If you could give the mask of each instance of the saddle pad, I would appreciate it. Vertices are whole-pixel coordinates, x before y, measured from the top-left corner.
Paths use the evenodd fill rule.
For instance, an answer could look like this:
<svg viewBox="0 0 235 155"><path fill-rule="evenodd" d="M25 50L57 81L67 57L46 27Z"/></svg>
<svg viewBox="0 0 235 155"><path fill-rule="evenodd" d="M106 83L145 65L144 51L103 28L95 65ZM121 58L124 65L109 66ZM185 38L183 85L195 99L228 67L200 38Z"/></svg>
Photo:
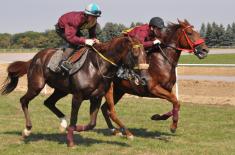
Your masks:
<svg viewBox="0 0 235 155"><path fill-rule="evenodd" d="M62 59L63 54L63 50L62 49L58 49L52 56L49 62L48 61L47 69L48 67L51 71L56 72L56 69Z"/></svg>
<svg viewBox="0 0 235 155"><path fill-rule="evenodd" d="M56 72L56 70L63 57L63 51L62 49L58 49L53 55L50 60L47 66L52 72ZM80 56L79 60L74 63L72 68L69 72L69 75L71 75L75 73L81 68L85 61L89 50L87 47L83 53L82 51L82 56Z"/></svg>

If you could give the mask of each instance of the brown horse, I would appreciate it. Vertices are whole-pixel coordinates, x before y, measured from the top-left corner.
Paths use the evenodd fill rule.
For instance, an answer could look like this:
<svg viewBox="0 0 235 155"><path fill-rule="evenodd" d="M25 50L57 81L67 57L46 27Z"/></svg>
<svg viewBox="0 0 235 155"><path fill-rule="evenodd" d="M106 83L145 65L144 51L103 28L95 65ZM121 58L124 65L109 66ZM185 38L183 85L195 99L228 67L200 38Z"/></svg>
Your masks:
<svg viewBox="0 0 235 155"><path fill-rule="evenodd" d="M176 131L179 115L178 117L178 112L180 108L180 104L176 97L172 91L172 89L176 81L176 75L175 70L182 51L194 52L197 57L201 59L207 56L207 54L209 51L204 41L188 22L187 20L183 21L178 20L179 24L168 24L163 39L164 47L158 47L155 51L148 54L147 59L150 65L148 70L149 76L147 79L147 86L136 86L127 80L124 80L117 77L114 81L113 90L110 88L109 94L106 95L106 102L102 106L102 112L105 118L108 127L112 130L113 134L120 134L120 131L125 134L129 138L133 137L132 133L128 131L124 125L117 117L114 109L114 105L120 100L125 93L145 97L149 97L166 99L173 104L173 109L169 112L165 114L161 115L156 114L152 116L152 120L165 120L172 116L173 116L173 122L170 128L172 132ZM119 130L115 129L111 122L110 117L119 126L121 130Z"/></svg>
<svg viewBox="0 0 235 155"><path fill-rule="evenodd" d="M57 101L68 94L73 94L70 122L67 135L67 143L69 147L74 145L73 138L73 131L80 131L81 126L76 126L78 111L83 100L90 99L91 104L90 113L91 120L95 120L100 106L101 100L109 88L115 74L119 65L125 65L129 68L133 68L140 64L146 64L146 56L143 47L138 40L127 37L117 37L105 43L95 45L94 48L89 50L86 60L81 69L76 73L71 76L62 76L49 70L47 66L50 59L57 50L55 49L46 49L39 52L34 56L32 60L25 62L20 61L14 62L8 66L8 77L2 89L2 94L7 94L13 91L16 87L20 77L27 73L28 85L28 89L25 95L20 100L26 121L26 127L23 132L23 137L29 136L32 126L28 110L28 105L31 100L39 94L46 84L54 88L54 92L44 103L50 110L60 118L64 118L65 116L55 105ZM94 125L92 121L88 129L92 129ZM146 71L141 70L144 75ZM99 51L99 54L95 53Z"/></svg>

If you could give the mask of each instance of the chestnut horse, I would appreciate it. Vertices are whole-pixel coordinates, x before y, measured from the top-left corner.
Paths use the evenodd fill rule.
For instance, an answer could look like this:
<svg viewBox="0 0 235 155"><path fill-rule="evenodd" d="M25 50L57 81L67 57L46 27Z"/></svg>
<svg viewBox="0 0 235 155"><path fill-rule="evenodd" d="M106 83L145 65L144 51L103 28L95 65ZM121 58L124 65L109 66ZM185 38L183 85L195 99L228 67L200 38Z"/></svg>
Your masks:
<svg viewBox="0 0 235 155"><path fill-rule="evenodd" d="M189 24L188 20L182 21L178 20L179 24L168 24L163 37L163 45L147 55L147 60L149 63L149 68L148 70L149 76L147 79L147 86L137 86L133 85L130 81L121 79L117 77L114 79L113 90L110 88L109 92L106 96L106 101L101 108L107 124L114 134L125 134L129 138L133 138L133 135L117 117L115 111L114 106L122 97L126 93L130 94L144 97L161 98L167 100L173 104L173 109L167 113L162 115L157 114L152 116L152 120L165 120L172 116L173 116L173 121L170 128L172 132L175 132L176 130L179 117L178 111L180 110L180 104L175 95L172 91L172 89L176 81L176 75L175 70L182 51L193 52L197 57L201 59L207 56L208 51L209 52L208 48L205 44L204 40L200 37L199 33L193 29L193 26ZM113 126L111 122L110 117L120 127L120 131ZM122 133L119 132L122 131Z"/></svg>
<svg viewBox="0 0 235 155"><path fill-rule="evenodd" d="M29 136L32 126L28 110L28 105L31 100L37 96L46 84L55 89L53 93L44 103L52 112L62 119L62 124L66 125L64 118L65 116L55 105L57 101L68 94L72 94L72 106L71 111L70 124L67 130L67 143L69 147L74 146L73 135L73 131L80 131L81 126L76 126L78 111L83 100L90 99L91 104L90 111L90 116L92 120L96 118L100 106L101 100L109 88L115 74L119 65L125 65L129 68L137 67L136 65L146 64L146 55L143 47L137 39L126 37L117 37L105 43L95 45L88 53L87 58L80 70L71 76L63 76L53 72L47 67L49 61L52 56L58 49L46 49L39 52L32 59L27 62L18 61L14 62L8 66L8 77L2 89L2 94L7 94L13 91L16 87L20 77L27 73L28 85L28 89L25 95L20 100L26 121L26 127L23 132L23 137ZM141 73L145 74L146 70L142 69ZM98 55L97 52L101 52Z"/></svg>

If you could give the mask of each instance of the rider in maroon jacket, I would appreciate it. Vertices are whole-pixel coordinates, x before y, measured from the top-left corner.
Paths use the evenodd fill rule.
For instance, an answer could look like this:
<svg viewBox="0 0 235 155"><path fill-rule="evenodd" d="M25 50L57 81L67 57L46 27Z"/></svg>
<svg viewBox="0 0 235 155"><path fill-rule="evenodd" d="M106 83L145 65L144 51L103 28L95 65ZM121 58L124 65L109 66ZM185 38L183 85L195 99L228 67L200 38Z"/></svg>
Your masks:
<svg viewBox="0 0 235 155"><path fill-rule="evenodd" d="M56 31L60 37L62 37L69 45L69 47L65 50L63 55L63 59L61 63L61 67L67 71L69 71L72 67L71 62L68 61L70 60L67 60L74 50L75 49L79 47L79 45L87 45L91 46L95 43L99 43L99 39L96 39L96 34L97 18L100 17L101 13L99 6L96 4L89 4L85 9L85 11L77 12L70 12L65 14L60 17L57 24L56 25ZM87 29L89 32L89 38L91 39L88 39L82 36L82 33L79 31L84 29Z"/></svg>
<svg viewBox="0 0 235 155"><path fill-rule="evenodd" d="M140 26L135 27L132 29L126 31L128 32L124 32L124 34L130 36L130 37L134 37L140 40L143 45L146 51L153 47L153 45L157 45L161 44L162 31L165 26L164 25L164 21L159 17L154 17L150 20L149 24L145 24Z"/></svg>

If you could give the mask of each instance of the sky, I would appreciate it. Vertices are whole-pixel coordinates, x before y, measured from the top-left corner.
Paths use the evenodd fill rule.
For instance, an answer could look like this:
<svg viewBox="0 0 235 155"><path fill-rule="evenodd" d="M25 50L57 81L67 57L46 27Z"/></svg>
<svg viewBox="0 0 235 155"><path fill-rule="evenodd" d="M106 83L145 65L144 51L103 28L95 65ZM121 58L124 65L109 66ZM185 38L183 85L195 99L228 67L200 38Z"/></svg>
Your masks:
<svg viewBox="0 0 235 155"><path fill-rule="evenodd" d="M177 22L177 18L182 20L186 19L199 30L202 23L214 22L225 25L235 22L235 0L143 0L72 0L1 0L0 11L0 33L19 33L27 31L32 31L43 32L49 29L54 29L54 26L57 22L60 16L67 12L74 11L81 11L90 3L97 3L100 7L102 11L102 16L98 20L102 27L107 22L119 23L129 27L132 22L139 22L148 23L151 18L157 16L163 18L166 23L171 22Z"/></svg>

